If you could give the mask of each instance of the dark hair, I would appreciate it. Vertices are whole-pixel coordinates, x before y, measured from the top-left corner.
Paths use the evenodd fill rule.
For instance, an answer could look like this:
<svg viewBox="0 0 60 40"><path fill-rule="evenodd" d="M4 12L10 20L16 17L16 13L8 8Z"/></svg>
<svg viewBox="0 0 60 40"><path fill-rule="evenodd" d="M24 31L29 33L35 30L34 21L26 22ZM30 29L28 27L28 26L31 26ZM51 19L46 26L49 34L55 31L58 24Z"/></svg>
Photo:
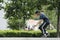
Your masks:
<svg viewBox="0 0 60 40"><path fill-rule="evenodd" d="M35 13L36 14L41 12L39 11L38 9Z"/></svg>

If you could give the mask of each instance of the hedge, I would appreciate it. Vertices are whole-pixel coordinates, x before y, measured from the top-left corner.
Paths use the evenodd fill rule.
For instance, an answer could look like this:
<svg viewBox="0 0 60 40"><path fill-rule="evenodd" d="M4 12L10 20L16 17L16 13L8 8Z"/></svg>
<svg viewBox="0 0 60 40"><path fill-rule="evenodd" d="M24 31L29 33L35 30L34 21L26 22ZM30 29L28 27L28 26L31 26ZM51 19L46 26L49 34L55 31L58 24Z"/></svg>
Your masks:
<svg viewBox="0 0 60 40"><path fill-rule="evenodd" d="M19 30L0 30L0 37L41 37L42 35L41 31L34 31L30 30L32 31ZM50 34L49 38L50 37L57 37L57 33L56 30L49 30L48 31Z"/></svg>

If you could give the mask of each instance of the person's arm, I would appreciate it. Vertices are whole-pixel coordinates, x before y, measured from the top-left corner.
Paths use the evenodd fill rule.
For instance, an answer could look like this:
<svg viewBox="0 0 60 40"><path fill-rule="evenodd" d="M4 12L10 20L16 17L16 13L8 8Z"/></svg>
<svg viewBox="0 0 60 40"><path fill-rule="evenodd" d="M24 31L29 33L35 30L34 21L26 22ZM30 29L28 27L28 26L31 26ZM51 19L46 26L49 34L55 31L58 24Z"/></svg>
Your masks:
<svg viewBox="0 0 60 40"><path fill-rule="evenodd" d="M41 19L40 19L38 23L35 25L33 26L35 27L42 22L44 21Z"/></svg>

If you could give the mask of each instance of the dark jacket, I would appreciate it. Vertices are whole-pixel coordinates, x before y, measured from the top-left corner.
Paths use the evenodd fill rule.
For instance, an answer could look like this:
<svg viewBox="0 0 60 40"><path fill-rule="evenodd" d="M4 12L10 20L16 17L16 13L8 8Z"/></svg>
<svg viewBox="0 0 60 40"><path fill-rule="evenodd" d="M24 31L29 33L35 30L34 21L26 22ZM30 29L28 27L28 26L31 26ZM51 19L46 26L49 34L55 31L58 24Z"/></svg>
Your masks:
<svg viewBox="0 0 60 40"><path fill-rule="evenodd" d="M50 22L47 16L42 12L41 11L39 19L42 19L44 22L49 23L50 23Z"/></svg>

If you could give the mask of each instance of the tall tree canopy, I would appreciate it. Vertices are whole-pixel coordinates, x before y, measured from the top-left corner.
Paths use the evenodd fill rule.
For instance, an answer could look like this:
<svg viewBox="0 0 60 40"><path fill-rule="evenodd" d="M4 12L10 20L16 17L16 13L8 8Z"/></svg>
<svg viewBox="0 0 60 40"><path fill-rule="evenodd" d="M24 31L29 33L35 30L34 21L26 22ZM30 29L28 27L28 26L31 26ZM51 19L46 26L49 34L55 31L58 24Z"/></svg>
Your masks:
<svg viewBox="0 0 60 40"><path fill-rule="evenodd" d="M6 11L5 18L8 19L8 24L10 25L8 27L12 29L18 29L19 30L21 28L24 27L25 20L31 18L31 15L34 14L35 10L40 10L43 9L43 7L45 8L44 10L52 10L55 9L55 8L57 5L56 5L56 0L11 0L10 3L6 3L5 10ZM53 18L52 19L50 14L48 14L49 17L50 19L53 20ZM52 16L55 15L55 13ZM46 9L45 7L47 7ZM44 6L45 6L45 7ZM49 15L50 15L50 16Z"/></svg>
<svg viewBox="0 0 60 40"><path fill-rule="evenodd" d="M0 0L0 2L3 2L3 0Z"/></svg>
<svg viewBox="0 0 60 40"><path fill-rule="evenodd" d="M0 4L0 11L3 7L2 6L2 4ZM0 0L0 3L2 3L3 3L3 0Z"/></svg>

